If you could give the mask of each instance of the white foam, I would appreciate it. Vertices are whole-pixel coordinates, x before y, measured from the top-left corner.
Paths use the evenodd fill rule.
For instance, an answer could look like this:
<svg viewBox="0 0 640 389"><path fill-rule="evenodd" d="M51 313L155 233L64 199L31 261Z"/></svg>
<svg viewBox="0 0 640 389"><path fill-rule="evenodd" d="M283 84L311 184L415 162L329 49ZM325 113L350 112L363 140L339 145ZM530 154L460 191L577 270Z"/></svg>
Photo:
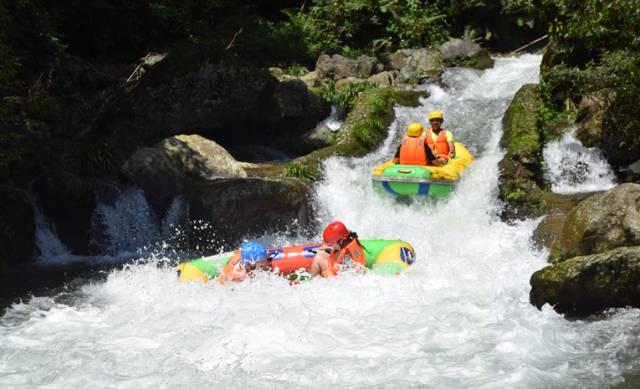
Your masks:
<svg viewBox="0 0 640 389"><path fill-rule="evenodd" d="M545 177L552 185L553 192L566 194L607 190L612 188L616 183L615 173L598 148L586 148L580 141L575 138L575 130L565 134L558 140L548 143L543 150L543 156L546 163Z"/></svg>

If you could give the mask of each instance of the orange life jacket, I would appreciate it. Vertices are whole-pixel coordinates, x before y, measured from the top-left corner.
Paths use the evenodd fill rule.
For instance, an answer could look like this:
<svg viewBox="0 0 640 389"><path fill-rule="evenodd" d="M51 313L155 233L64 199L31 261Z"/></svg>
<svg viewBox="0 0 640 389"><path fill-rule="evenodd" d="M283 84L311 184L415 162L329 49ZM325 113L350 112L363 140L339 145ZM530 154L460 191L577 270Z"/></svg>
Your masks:
<svg viewBox="0 0 640 389"><path fill-rule="evenodd" d="M358 243L357 239L352 239L352 241L344 247L339 250L334 251L329 258L329 268L321 273L323 277L329 277L337 275L339 270L339 266L344 260L345 256L349 255L352 261L364 267L366 266L366 261L363 249Z"/></svg>
<svg viewBox="0 0 640 389"><path fill-rule="evenodd" d="M430 127L428 130L429 134L425 137L428 145L433 148L435 147L436 152L438 155L438 157L442 157L450 160L449 153L449 144L446 136L447 130L443 128L441 128L440 132L436 135ZM436 140L434 141L433 136L436 136Z"/></svg>
<svg viewBox="0 0 640 389"><path fill-rule="evenodd" d="M425 134L418 137L409 137L408 135L404 135L400 150L400 163L410 165L427 165L427 156L424 148Z"/></svg>
<svg viewBox="0 0 640 389"><path fill-rule="evenodd" d="M230 260L226 263L222 271L222 273L218 278L218 282L222 284L226 281L242 282L247 276L247 273L242 264L241 259L240 251L238 249L234 254Z"/></svg>

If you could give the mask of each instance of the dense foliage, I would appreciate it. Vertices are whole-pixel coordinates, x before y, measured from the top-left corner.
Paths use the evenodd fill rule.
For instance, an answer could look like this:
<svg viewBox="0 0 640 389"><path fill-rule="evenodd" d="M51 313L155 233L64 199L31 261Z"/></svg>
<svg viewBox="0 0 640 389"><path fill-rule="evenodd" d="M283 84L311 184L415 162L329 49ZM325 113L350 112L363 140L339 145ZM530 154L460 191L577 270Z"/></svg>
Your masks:
<svg viewBox="0 0 640 389"><path fill-rule="evenodd" d="M543 59L540 90L543 103L539 110L546 122L541 125L554 126L549 121L573 117L582 96L595 94L606 97L607 113L604 125L615 128L626 140L622 142L627 150L638 150L640 146L640 118L637 114L637 103L640 99L640 15L640 2L629 0L509 0L508 5L513 8L526 7L537 17L548 22L551 42Z"/></svg>

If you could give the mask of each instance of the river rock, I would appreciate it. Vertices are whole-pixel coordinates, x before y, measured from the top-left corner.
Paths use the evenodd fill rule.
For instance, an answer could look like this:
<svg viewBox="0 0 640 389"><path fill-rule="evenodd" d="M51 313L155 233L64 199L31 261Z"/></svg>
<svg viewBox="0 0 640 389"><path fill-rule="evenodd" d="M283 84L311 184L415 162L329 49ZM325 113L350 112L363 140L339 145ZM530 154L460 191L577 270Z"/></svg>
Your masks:
<svg viewBox="0 0 640 389"><path fill-rule="evenodd" d="M317 60L315 69L319 77L325 79L338 80L349 77L360 78L367 78L373 74L383 70L383 66L376 58L362 55L354 59L350 59L337 54L331 56L323 54Z"/></svg>
<svg viewBox="0 0 640 389"><path fill-rule="evenodd" d="M453 38L439 47L442 58L446 66L457 66L474 68L481 70L493 67L494 62L487 50L482 48L480 45L473 41L468 39L461 39Z"/></svg>
<svg viewBox="0 0 640 389"><path fill-rule="evenodd" d="M399 71L396 81L400 83L416 84L428 81L437 81L444 69L442 60L442 56L439 51L423 48L419 49L403 49L396 52L390 56L389 63L390 69Z"/></svg>
<svg viewBox="0 0 640 389"><path fill-rule="evenodd" d="M295 79L279 83L274 90L271 104L273 107L269 110L269 114L263 118L269 123L278 123L285 128L296 129L298 130L279 135L289 135L296 136L313 127L321 120L328 116L330 112L330 106L318 96L309 92L304 82L299 79ZM310 112L314 112L314 115L309 115Z"/></svg>
<svg viewBox="0 0 640 389"><path fill-rule="evenodd" d="M602 141L603 121L607 107L610 103L611 94L603 91L590 95L582 96L578 109L576 120L576 137L581 143L587 147L602 147Z"/></svg>
<svg viewBox="0 0 640 389"><path fill-rule="evenodd" d="M546 304L552 305L557 312L575 315L584 315L598 312L607 308L632 306L640 308L640 245L631 247L622 247L596 254L574 257L563 262L551 265L534 273L531 278L531 286L530 299L531 303L539 308Z"/></svg>
<svg viewBox="0 0 640 389"><path fill-rule="evenodd" d="M395 85L396 78L398 77L398 71L385 71L380 73L373 75L366 80L369 82L375 84L382 87L392 86Z"/></svg>
<svg viewBox="0 0 640 389"><path fill-rule="evenodd" d="M190 198L190 215L191 219L201 220L210 226L206 236L197 236L202 245L213 238L216 242L234 245L242 237L261 234L267 231L273 232L291 227L294 223L298 227L307 227L311 220L311 211L309 199L309 184L295 178L231 178L204 182L196 186Z"/></svg>
<svg viewBox="0 0 640 389"><path fill-rule="evenodd" d="M317 71L313 71L309 72L299 78L302 80L309 89L314 88L320 87L321 85L320 78Z"/></svg>
<svg viewBox="0 0 640 389"><path fill-rule="evenodd" d="M603 120L602 141L602 149L609 163L616 168L634 163L640 156L640 120L637 112L626 112L617 106L614 99L607 109Z"/></svg>
<svg viewBox="0 0 640 389"><path fill-rule="evenodd" d="M552 258L558 260L583 255L599 253L619 247L640 245L640 185L630 183L617 186L609 191L591 196L578 204L568 215L563 225L560 235L555 239L551 250Z"/></svg>
<svg viewBox="0 0 640 389"><path fill-rule="evenodd" d="M541 181L542 176L540 158L542 147L542 141L538 128L535 114L539 101L537 84L528 84L521 87L514 97L503 118L503 135L500 143L507 153L499 164L500 174L499 179L500 197L506 204L502 217L508 219L526 217L542 214L547 205Z"/></svg>
<svg viewBox="0 0 640 389"><path fill-rule="evenodd" d="M34 252L35 242L34 238L35 234L35 226L33 210L29 196L25 191L9 186L0 186L0 247L2 247L2 252L0 255L0 263L14 264L31 259Z"/></svg>
<svg viewBox="0 0 640 389"><path fill-rule="evenodd" d="M171 52L161 61L148 70L138 81L130 83L116 94L98 116L93 129L105 134L112 133L123 145L136 144L148 144L163 138L183 133L195 133L204 135L226 145L245 143L248 137L259 143L271 141L275 136L282 136L289 132L299 134L309 129L329 114L329 107L305 88L305 84L297 80L284 81L283 85L266 70L258 68L238 58L229 56L214 58L203 52L190 48Z"/></svg>
<svg viewBox="0 0 640 389"><path fill-rule="evenodd" d="M213 141L209 140L198 135L179 135L162 140L153 148L148 147L137 150L122 166L121 173L129 182L143 189L150 204L161 215L175 197L191 190L190 187L196 182L220 178L247 177L246 173L236 160L223 148Z"/></svg>

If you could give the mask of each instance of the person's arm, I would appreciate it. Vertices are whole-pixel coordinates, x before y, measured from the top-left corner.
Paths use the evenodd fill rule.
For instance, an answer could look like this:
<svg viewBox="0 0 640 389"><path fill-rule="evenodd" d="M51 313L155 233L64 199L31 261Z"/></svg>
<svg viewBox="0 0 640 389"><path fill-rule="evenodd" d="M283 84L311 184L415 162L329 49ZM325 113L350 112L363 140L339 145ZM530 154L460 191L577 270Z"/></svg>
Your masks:
<svg viewBox="0 0 640 389"><path fill-rule="evenodd" d="M455 146L453 136L451 132L449 131L447 131L447 139L449 146L449 156L450 158L454 158L456 154L455 150Z"/></svg>

